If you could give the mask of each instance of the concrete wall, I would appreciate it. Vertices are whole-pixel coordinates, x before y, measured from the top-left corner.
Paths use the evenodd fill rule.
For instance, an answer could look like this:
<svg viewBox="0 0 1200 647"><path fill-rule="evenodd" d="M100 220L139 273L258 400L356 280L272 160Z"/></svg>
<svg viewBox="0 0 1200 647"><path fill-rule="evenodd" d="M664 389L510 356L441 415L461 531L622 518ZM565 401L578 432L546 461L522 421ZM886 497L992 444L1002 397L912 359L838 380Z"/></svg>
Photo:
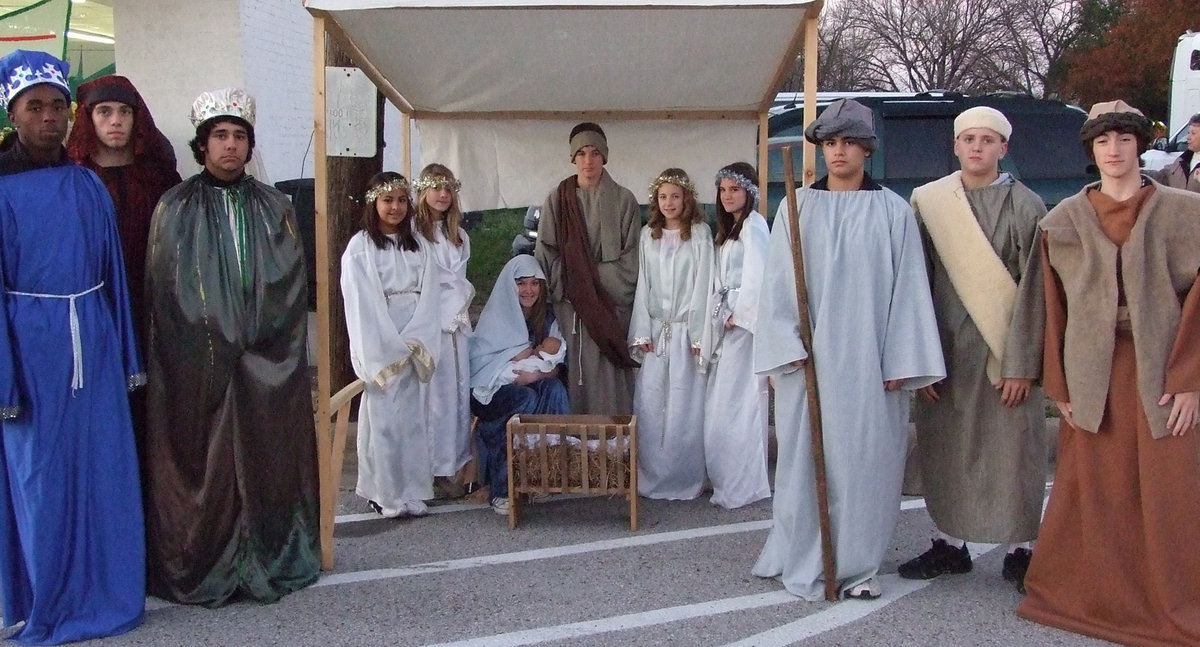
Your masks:
<svg viewBox="0 0 1200 647"><path fill-rule="evenodd" d="M269 181L298 178L312 128L312 20L298 0L114 0L117 72L130 78L142 93L157 123L175 147L181 175L187 177L199 170L186 143L195 135L187 116L193 101L202 91L239 85L256 98L257 108L255 161L263 164ZM311 175L313 151L309 149L306 175Z"/></svg>

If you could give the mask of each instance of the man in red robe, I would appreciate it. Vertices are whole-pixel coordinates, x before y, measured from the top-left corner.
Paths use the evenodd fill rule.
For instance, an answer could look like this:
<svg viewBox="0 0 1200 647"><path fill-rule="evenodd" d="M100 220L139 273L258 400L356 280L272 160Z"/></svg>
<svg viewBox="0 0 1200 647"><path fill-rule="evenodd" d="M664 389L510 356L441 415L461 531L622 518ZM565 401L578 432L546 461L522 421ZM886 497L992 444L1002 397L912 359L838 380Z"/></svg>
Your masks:
<svg viewBox="0 0 1200 647"><path fill-rule="evenodd" d="M131 82L123 76L109 75L79 85L75 122L67 142L68 155L75 162L95 172L104 183L114 202L127 275L134 320L139 334L144 335L144 269L151 217L159 199L166 190L182 181L176 169L176 159L170 143L158 129L144 101ZM135 423L142 417L135 410Z"/></svg>

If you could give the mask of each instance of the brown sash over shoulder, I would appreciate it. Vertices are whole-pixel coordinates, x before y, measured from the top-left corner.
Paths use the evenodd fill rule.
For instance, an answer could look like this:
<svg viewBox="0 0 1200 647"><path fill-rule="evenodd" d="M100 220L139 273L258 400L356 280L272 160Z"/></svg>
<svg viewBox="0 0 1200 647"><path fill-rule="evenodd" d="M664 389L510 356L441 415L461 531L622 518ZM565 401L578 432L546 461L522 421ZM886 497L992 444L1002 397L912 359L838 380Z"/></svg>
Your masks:
<svg viewBox="0 0 1200 647"><path fill-rule="evenodd" d="M561 182L557 190L558 212L556 231L562 266L564 296L569 300L602 354L617 367L634 368L641 366L631 358L626 343L626 332L620 329L620 319L610 296L605 291L600 282L599 272L592 254L582 211L582 205L576 193L578 181L576 176L570 176Z"/></svg>

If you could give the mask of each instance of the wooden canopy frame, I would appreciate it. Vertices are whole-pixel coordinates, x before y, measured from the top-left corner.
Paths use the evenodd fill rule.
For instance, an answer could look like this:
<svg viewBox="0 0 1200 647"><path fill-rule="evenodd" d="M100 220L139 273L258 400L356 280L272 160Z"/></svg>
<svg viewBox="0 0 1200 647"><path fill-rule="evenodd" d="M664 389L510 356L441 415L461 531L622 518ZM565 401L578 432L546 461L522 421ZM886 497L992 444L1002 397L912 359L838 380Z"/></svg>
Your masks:
<svg viewBox="0 0 1200 647"><path fill-rule="evenodd" d="M325 569L333 568L332 511L323 509L335 504L341 465L334 465L330 439L330 394L345 385L332 385L331 374L331 323L331 262L335 262L340 249L331 249L328 206L331 190L326 147L326 52L331 40L343 50L375 85L381 94L402 113L401 133L404 175L411 177L411 131L414 120L564 120L604 122L634 120L732 120L757 123L757 153L759 176L764 187L769 176L767 164L768 112L780 87L790 74L799 55L804 54L805 119L812 120L816 107L817 21L825 0L766 0L750 5L727 2L728 8L803 6L803 14L784 50L779 52L766 89L762 95L743 102L752 109L632 109L612 108L600 110L557 109L552 106L537 110L443 110L417 107L370 56L339 19L339 12L321 8L322 0L303 0L313 19L313 54L317 295L317 412L322 511L322 564ZM545 0L531 0L531 9L565 9L600 12L610 8L655 10L687 8L691 5L677 0L660 0L657 6L630 5L630 0L575 5L563 2L548 6ZM816 148L806 143L803 154L805 184L812 182ZM461 0L464 9L487 10L487 0ZM393 11L386 1L368 2L370 11ZM414 9L412 2L396 7L395 12ZM701 7L709 9L727 6L701 3ZM699 73L694 83L708 83Z"/></svg>

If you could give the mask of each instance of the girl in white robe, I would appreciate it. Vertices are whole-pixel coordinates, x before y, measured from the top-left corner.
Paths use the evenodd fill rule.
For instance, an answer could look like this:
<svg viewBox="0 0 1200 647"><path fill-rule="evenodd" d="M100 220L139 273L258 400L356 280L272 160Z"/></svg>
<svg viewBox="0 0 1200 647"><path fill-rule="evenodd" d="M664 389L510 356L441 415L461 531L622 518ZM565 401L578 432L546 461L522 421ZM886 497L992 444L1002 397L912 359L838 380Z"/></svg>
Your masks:
<svg viewBox="0 0 1200 647"><path fill-rule="evenodd" d="M358 479L356 494L369 500L374 510L387 517L420 516L427 512L424 500L432 499L432 442L427 430L432 417L427 384L433 372L440 342L438 316L440 289L432 256L412 230L412 207L407 180L398 174L386 171L372 178L367 191L362 230L351 238L343 255L341 278L352 365L357 376L365 382L357 433Z"/></svg>
<svg viewBox="0 0 1200 647"><path fill-rule="evenodd" d="M691 499L699 496L706 482L703 430L703 406L706 359L700 355L713 263L713 248L710 230L702 219L696 200L694 186L684 171L672 167L659 175L651 186L650 217L640 236L639 274L629 335L630 351L642 364L635 386L634 411L638 418L638 494L659 499Z"/></svg>
<svg viewBox="0 0 1200 647"><path fill-rule="evenodd" d="M430 422L433 441L433 473L436 478L435 490L442 497L462 496L462 487L452 479L470 459L470 435L469 352L467 340L471 332L468 310L474 296L474 288L465 276L470 252L470 238L461 226L462 216L458 199L460 183L446 166L434 163L425 167L412 187L417 196L415 227L430 248L436 267L441 290L439 324L441 331L439 361L430 384L430 405L439 414Z"/></svg>
<svg viewBox="0 0 1200 647"><path fill-rule="evenodd" d="M753 208L758 197L757 174L750 164L739 162L723 167L717 174L717 257L702 355L711 359L704 410L703 438L707 472L713 491L711 502L728 509L737 508L771 496L767 467L767 444L768 382L766 377L754 374L753 344L758 312L759 297L770 232L764 217Z"/></svg>

